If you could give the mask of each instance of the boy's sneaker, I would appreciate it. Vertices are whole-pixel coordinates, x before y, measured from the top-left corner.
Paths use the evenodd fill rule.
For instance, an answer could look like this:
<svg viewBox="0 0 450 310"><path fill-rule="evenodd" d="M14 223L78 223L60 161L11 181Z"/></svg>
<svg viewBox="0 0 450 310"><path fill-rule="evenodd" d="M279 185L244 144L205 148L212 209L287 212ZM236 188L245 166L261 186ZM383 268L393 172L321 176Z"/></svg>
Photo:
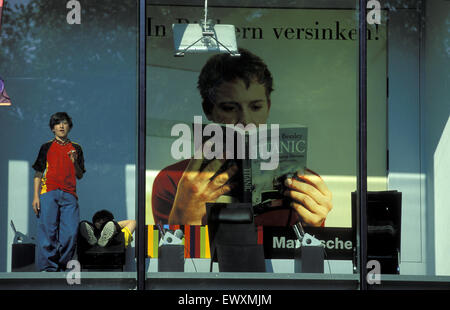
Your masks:
<svg viewBox="0 0 450 310"><path fill-rule="evenodd" d="M106 223L101 232L101 234L98 240L98 245L102 247L105 247L115 234L116 232L116 226L114 222L112 221L108 221L110 222Z"/></svg>
<svg viewBox="0 0 450 310"><path fill-rule="evenodd" d="M93 245L97 243L97 239L95 236L93 227L89 224L85 222L84 222L80 224L80 233L90 245Z"/></svg>

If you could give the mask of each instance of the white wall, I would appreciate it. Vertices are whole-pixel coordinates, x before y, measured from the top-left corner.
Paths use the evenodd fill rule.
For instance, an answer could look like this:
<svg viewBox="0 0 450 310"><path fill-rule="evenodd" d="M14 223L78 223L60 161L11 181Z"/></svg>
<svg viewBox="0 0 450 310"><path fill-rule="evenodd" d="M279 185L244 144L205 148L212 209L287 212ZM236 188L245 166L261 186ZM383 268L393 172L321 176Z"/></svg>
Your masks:
<svg viewBox="0 0 450 310"><path fill-rule="evenodd" d="M423 57L424 73L422 112L422 135L424 142L423 148L424 162L424 170L427 176L426 181L427 196L426 197L428 218L427 223L429 227L428 231L430 239L434 237L434 241L428 250L435 255L435 265L430 267L430 273L438 275L450 275L450 266L448 259L450 252L450 232L449 228L450 212L450 197L449 193L450 185L450 127L449 123L450 107L449 73L450 67L450 51L449 42L450 20L450 2L442 0L427 1L426 14L424 56Z"/></svg>

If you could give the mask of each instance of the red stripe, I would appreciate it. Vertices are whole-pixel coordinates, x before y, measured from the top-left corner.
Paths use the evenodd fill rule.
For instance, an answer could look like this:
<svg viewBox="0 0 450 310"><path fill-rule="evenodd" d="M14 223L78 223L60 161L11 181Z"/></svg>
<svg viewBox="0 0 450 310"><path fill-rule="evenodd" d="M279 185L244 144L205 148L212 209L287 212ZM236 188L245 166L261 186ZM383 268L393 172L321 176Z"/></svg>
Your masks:
<svg viewBox="0 0 450 310"><path fill-rule="evenodd" d="M185 225L185 233L184 231L185 237L185 246L184 250L185 254L185 258L190 258L190 227L189 225Z"/></svg>
<svg viewBox="0 0 450 310"><path fill-rule="evenodd" d="M257 243L259 244L263 244L263 226L258 226L257 229L258 234L258 238Z"/></svg>

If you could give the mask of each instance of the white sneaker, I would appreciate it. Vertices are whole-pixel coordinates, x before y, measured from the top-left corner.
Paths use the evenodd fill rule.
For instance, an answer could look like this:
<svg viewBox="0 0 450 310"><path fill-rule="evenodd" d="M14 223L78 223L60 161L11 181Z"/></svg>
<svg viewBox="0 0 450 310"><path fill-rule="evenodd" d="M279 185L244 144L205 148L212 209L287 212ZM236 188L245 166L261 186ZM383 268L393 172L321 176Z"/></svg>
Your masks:
<svg viewBox="0 0 450 310"><path fill-rule="evenodd" d="M97 239L95 236L93 228L91 225L85 222L82 222L80 226L80 233L86 240L90 245L93 245L97 243Z"/></svg>
<svg viewBox="0 0 450 310"><path fill-rule="evenodd" d="M116 227L114 222L112 221L108 221L110 222L106 223L102 230L101 234L98 240L98 245L104 248L115 234L116 232Z"/></svg>

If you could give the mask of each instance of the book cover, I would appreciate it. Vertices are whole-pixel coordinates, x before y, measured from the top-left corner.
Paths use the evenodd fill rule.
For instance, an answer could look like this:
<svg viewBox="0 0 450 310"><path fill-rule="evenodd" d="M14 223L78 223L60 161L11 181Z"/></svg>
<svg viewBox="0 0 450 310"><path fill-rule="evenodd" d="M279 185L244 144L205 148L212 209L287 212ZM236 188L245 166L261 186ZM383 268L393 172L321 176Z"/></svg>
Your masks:
<svg viewBox="0 0 450 310"><path fill-rule="evenodd" d="M242 203L250 203L254 206L260 205L268 201L276 199L283 199L285 177L292 177L297 172L303 173L306 166L307 156L307 138L308 128L297 124L249 126L245 127L236 125L221 125L215 124L215 135L220 131L220 137L213 136L214 143L211 149L215 154L224 154L225 164L217 171L216 176L224 171L233 164L237 164L239 172L228 182L238 184L229 195L235 197ZM211 136L203 136L203 142L211 138ZM209 160L205 160L202 169L206 166Z"/></svg>
<svg viewBox="0 0 450 310"><path fill-rule="evenodd" d="M264 159L260 156L256 159L246 159L244 165L243 178L249 182L251 181L251 201L254 206L262 204L270 200L279 199L283 199L284 183L286 177L291 177L297 172L303 174L307 161L307 127L293 124L287 125L280 125L279 130L278 141L275 145L270 143L270 139L259 141L259 151L264 150L264 151L278 154L278 165L273 169L261 170L261 163L269 161ZM248 186L244 186L244 190L248 188ZM267 136L271 136L268 132Z"/></svg>

